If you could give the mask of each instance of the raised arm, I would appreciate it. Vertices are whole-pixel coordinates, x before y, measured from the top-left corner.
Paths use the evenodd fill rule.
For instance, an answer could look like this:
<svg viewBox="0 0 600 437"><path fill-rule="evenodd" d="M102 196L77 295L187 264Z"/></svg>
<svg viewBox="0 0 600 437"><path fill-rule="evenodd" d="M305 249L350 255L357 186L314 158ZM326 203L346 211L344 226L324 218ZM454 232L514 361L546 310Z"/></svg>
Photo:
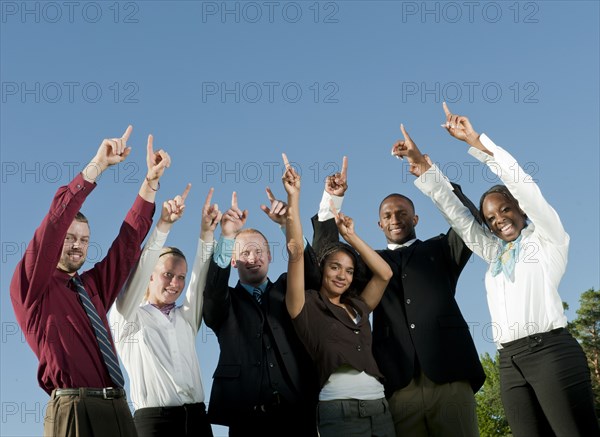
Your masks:
<svg viewBox="0 0 600 437"><path fill-rule="evenodd" d="M332 209L339 232L346 242L352 246L359 254L373 275L362 292L361 297L369 307L370 311L373 311L380 301L393 273L387 262L380 256L366 243L357 235L354 229L354 223L352 219L337 211L332 204Z"/></svg>
<svg viewBox="0 0 600 437"><path fill-rule="evenodd" d="M217 330L227 315L229 310L230 300L229 285L228 285L231 269L231 261L236 235L242 229L246 222L248 215L248 211L239 209L238 201L236 192L233 192L231 206L222 216L220 221L221 227L221 236L215 248L214 254L210 259L204 293L204 304L202 312L205 323L213 330Z"/></svg>
<svg viewBox="0 0 600 437"><path fill-rule="evenodd" d="M192 185L188 184L183 193L163 203L160 218L153 232L145 245L139 260L136 266L129 277L128 281L116 300L114 308L115 316L113 317L111 312L111 318L116 318L118 314L127 322L133 320L136 308L143 302L151 274L158 261L162 249L173 224L181 218L185 209L185 201Z"/></svg>
<svg viewBox="0 0 600 437"><path fill-rule="evenodd" d="M66 186L60 187L56 193L48 212L35 232L33 237L26 250L23 258L17 265L10 287L11 298L17 311L35 309L42 295L48 291L47 284L55 271L61 255L67 231L80 208L89 194L96 186L95 181L106 168L121 162L127 157L131 150L126 144L132 129L130 125L122 137L103 140L93 158L79 174Z"/></svg>
<svg viewBox="0 0 600 437"><path fill-rule="evenodd" d="M183 317L187 319L197 331L200 329L202 319L203 301L204 303L203 294L206 284L208 269L215 245L214 238L214 232L222 216L217 204L210 204L215 189L211 188L210 189L202 209L202 217L201 222L200 237L189 283L187 288L183 305Z"/></svg>
<svg viewBox="0 0 600 437"><path fill-rule="evenodd" d="M447 128L449 133L456 138L464 141L471 146L469 153L489 166L490 170L498 176L519 203L519 207L526 213L529 219L533 222L540 237L554 244L561 245L568 244L569 238L556 211L552 208L543 196L538 186L533 180L519 165L514 157L504 149L498 146L484 134L478 135L472 127L467 117L452 114L445 103L444 108L447 119L457 127L453 128Z"/></svg>
<svg viewBox="0 0 600 437"><path fill-rule="evenodd" d="M141 254L141 245L148 232L152 222L152 216L154 212L154 201L159 182L166 168L170 166L171 161L169 156L165 151L161 150L154 152L152 135L148 135L146 151L147 174L139 190L138 196L128 213L117 237L114 241L103 260L95 265L95 268L85 273L89 279L95 282L100 292L101 299L107 308L111 306L138 260Z"/></svg>
<svg viewBox="0 0 600 437"><path fill-rule="evenodd" d="M286 219L286 240L288 255L288 266L286 299L286 307L292 319L297 317L304 306L305 302L304 261L304 248L299 208L300 186L300 177L295 170L290 164L285 154L282 154L286 170L282 178L283 184L288 196L288 209Z"/></svg>

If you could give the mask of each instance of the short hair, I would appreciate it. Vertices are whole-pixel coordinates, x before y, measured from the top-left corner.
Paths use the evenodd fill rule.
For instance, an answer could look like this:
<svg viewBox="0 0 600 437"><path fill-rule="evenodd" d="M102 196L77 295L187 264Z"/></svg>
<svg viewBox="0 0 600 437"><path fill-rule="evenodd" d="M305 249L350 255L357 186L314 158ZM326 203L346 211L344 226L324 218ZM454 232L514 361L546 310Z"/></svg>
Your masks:
<svg viewBox="0 0 600 437"><path fill-rule="evenodd" d="M89 222L87 218L83 213L79 212L78 211L75 217L74 216L74 221L85 223L87 223L89 227L89 223Z"/></svg>
<svg viewBox="0 0 600 437"><path fill-rule="evenodd" d="M518 200L516 199L505 185L495 185L482 194L479 204L479 214L480 218L485 225L489 228L487 223L486 218L483 212L483 204L486 197L491 194L500 194L504 196L509 202L513 204L521 211L521 209ZM527 215L523 212L525 219L528 219Z"/></svg>
<svg viewBox="0 0 600 437"><path fill-rule="evenodd" d="M171 247L167 246L168 247L163 247L159 256L160 260L160 257L170 255L182 258L187 263L186 257L185 256L181 250L175 247Z"/></svg>
<svg viewBox="0 0 600 437"><path fill-rule="evenodd" d="M237 239L240 235L249 234L256 234L260 236L264 239L265 242L267 247L268 253L270 253L270 249L269 242L265 235L261 232L258 230L254 228L246 228L238 232L235 238L237 241Z"/></svg>
<svg viewBox="0 0 600 437"><path fill-rule="evenodd" d="M366 266L356 251L353 247L343 242L338 241L336 242L332 242L326 245L320 250L317 258L322 281L325 264L328 258L338 252L343 252L350 256L353 261L354 269L353 279L349 287L342 297L346 295L353 297L357 297L367 284L366 271Z"/></svg>
<svg viewBox="0 0 600 437"><path fill-rule="evenodd" d="M380 212L383 205L388 199L394 197L398 197L403 199L407 201L411 206L413 210L413 213L416 212L414 204L412 200L406 196L398 193L392 193L388 195L380 202L380 203L378 212L379 211Z"/></svg>

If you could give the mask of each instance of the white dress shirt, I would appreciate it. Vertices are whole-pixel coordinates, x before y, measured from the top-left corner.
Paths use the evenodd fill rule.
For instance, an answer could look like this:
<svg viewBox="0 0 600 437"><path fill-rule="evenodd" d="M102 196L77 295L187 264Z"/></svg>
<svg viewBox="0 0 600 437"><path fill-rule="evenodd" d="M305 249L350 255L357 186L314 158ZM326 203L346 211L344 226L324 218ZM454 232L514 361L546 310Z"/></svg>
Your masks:
<svg viewBox="0 0 600 437"><path fill-rule="evenodd" d="M199 241L190 281L186 290L184 303L170 311L168 316L144 300L150 277L165 243L168 233L163 233L155 227L143 251L139 262L124 289L117 299L109 317L117 350L130 379L130 396L135 409L151 407L179 406L187 404L204 402L205 397L196 348L196 337L201 324L203 297L210 257L214 248L214 243Z"/></svg>
<svg viewBox="0 0 600 437"><path fill-rule="evenodd" d="M526 213L530 221L529 225L522 230L521 248L515 264L514 282L501 273L493 277L490 267L485 276L488 304L494 328L494 338L497 345L538 333L566 326L567 320L557 288L566 269L569 243L569 236L564 229L557 213L543 197L536 183L524 171L510 154L492 142L486 135L482 133L480 140L493 156L474 148L469 148L469 153L484 163L499 177L519 203L520 208ZM415 184L422 192L430 197L449 223L472 251L489 263L493 263L500 254L501 242L487 227L478 223L469 211L452 192L452 187L440 170L434 165L416 180Z"/></svg>

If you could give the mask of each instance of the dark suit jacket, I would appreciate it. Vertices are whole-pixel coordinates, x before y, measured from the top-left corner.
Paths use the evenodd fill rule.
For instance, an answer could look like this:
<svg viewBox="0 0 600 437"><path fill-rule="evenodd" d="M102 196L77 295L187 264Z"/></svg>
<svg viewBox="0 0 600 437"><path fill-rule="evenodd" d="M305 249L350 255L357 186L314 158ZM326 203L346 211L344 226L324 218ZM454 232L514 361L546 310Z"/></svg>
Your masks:
<svg viewBox="0 0 600 437"><path fill-rule="evenodd" d="M269 341L278 357L284 377L284 384L277 389L289 405L298 405L299 418L304 410L313 416L307 419L314 423L314 408L318 393L316 372L311 360L295 332L285 304L286 280L287 274L283 274L274 282L269 281L263 299L264 313L252 296L238 282L235 288L228 287L231 266L220 268L211 258L204 295L203 317L207 326L215 332L220 346L220 356L213 378L208 414L212 423L227 425L243 423L248 414L252 414L252 408L261 403L261 380L263 373L263 335L270 336ZM308 245L305 254L306 283L314 288L318 275L314 253Z"/></svg>
<svg viewBox="0 0 600 437"><path fill-rule="evenodd" d="M460 274L472 253L452 229L448 233L423 241L418 240L409 247L395 251L386 249L377 252L390 264L394 274L379 305L373 312L373 352L379 367L385 378L386 397L408 385L414 373L416 357L427 377L438 384L468 379L475 393L483 385L485 375L467 324L455 300L456 285ZM313 245L316 251L337 236L337 228L333 220L321 223L313 216L313 226L315 230ZM455 185L455 194L476 214L475 206L462 194L460 187Z"/></svg>

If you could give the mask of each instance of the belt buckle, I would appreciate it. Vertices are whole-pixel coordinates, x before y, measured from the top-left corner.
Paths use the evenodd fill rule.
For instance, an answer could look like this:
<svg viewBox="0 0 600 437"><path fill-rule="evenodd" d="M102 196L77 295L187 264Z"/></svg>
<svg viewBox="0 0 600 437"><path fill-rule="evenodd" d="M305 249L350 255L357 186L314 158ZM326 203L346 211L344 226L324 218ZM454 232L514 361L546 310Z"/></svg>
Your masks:
<svg viewBox="0 0 600 437"><path fill-rule="evenodd" d="M107 387L109 388L104 388L102 389L103 395L103 399L108 400L115 399L114 394L114 392L112 396L107 393L107 390L114 390L114 388L112 387Z"/></svg>

